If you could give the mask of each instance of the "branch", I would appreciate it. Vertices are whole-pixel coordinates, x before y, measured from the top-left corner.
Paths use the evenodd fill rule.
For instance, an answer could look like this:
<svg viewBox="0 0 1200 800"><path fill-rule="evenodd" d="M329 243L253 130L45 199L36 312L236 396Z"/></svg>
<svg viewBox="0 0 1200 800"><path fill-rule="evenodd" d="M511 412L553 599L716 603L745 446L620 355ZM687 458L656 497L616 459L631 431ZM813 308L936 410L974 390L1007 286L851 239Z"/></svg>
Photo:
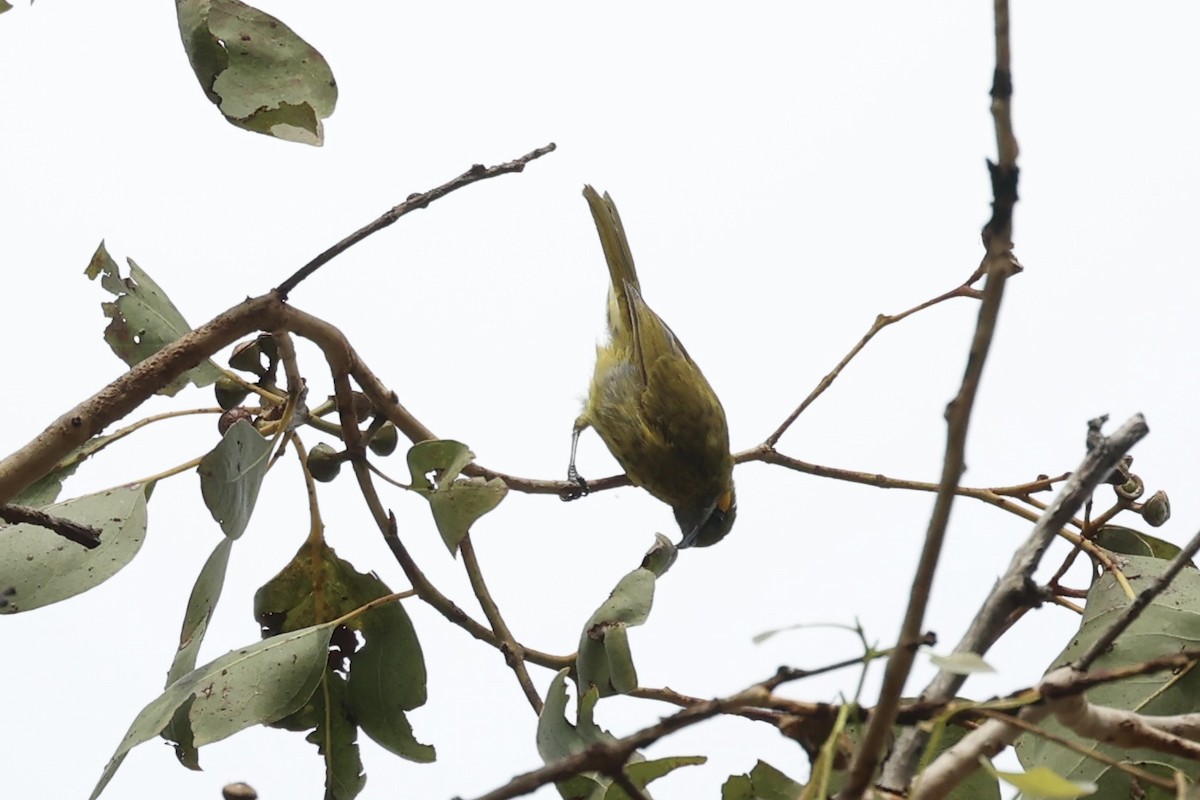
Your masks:
<svg viewBox="0 0 1200 800"><path fill-rule="evenodd" d="M1007 628L1009 618L1018 609L1039 603L1041 598L1032 577L1052 539L1105 479L1133 445L1147 435L1148 429L1141 415L1135 415L1109 438L1101 438L1066 482L1036 524L1025 542L1017 549L1004 575L998 580L953 652L983 655ZM894 788L908 785L915 771L920 752L929 736L916 729L908 729L898 738L880 779L882 785ZM938 703L953 699L967 677L941 671L920 695L920 700Z"/></svg>
<svg viewBox="0 0 1200 800"><path fill-rule="evenodd" d="M279 285L275 291L281 299L287 299L291 291L319 268L367 237L389 226L411 211L425 208L434 201L470 184L505 174L521 172L528 163L554 151L557 147L553 142L514 160L489 167L477 163L457 177L433 189L411 195L402 203L394 207L372 222L356 231L323 252Z"/></svg>
<svg viewBox="0 0 1200 800"><path fill-rule="evenodd" d="M191 331L139 363L95 394L62 415L27 444L0 462L0 504L5 503L54 468L56 464L109 425L126 416L152 396L155 392L221 349L263 326L270 327L280 321L283 304L273 293L248 299L219 315L209 322Z"/></svg>
<svg viewBox="0 0 1200 800"><path fill-rule="evenodd" d="M987 281L961 387L947 409L948 435L940 485L899 638L900 645L915 640L921 629L956 489L964 467L964 453L971 414L994 333L1006 280L1020 268L1012 254L1011 232L1012 212L1017 196L1016 142L1012 132L1009 105L1011 86L1009 59L1007 1L996 0L997 65L993 90L993 112L996 122L999 163L991 166L993 186L993 216L984 229L985 256L980 269L986 269ZM872 779L890 733L891 727L913 659L913 652L903 647L889 660L877 706L853 760L845 787L839 796L845 800L861 798Z"/></svg>
<svg viewBox="0 0 1200 800"><path fill-rule="evenodd" d="M541 697L533 685L525 664L525 650L515 639L503 618L487 587L469 535L468 533L459 543L459 548L470 583L489 623L499 642L499 648L505 658L506 662L515 674L520 685L535 713L541 715L543 707Z"/></svg>
<svg viewBox="0 0 1200 800"><path fill-rule="evenodd" d="M88 549L99 547L101 543L100 531L91 526L49 514L39 509L17 505L0 505L0 519L11 524L30 524L47 529Z"/></svg>

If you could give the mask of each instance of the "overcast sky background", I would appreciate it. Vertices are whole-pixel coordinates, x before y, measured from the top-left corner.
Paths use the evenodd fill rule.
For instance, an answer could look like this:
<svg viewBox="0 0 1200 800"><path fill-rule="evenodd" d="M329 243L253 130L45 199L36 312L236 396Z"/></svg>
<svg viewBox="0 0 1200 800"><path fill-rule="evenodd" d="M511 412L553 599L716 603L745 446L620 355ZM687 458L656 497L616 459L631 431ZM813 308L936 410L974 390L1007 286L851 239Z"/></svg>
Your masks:
<svg viewBox="0 0 1200 800"><path fill-rule="evenodd" d="M205 101L183 53L170 3L56 1L21 6L0 18L0 128L4 150L0 258L8 289L1 325L7 373L0 453L10 452L124 369L101 340L103 291L81 274L101 238L119 261L131 256L159 282L194 325L276 284L318 252L402 200L480 163L500 163L553 140L560 148L525 171L462 190L352 249L293 292L293 304L337 324L409 409L441 436L466 441L486 466L527 477L559 478L603 323L606 272L580 188L586 181L612 193L624 218L649 303L672 325L724 400L736 450L761 442L882 313L895 313L960 284L978 264L991 195L984 160L996 153L988 94L994 62L989 2L706 4L260 3L316 46L333 66L341 95L320 150L234 129ZM1200 7L1186 3L1013 3L1014 118L1022 171L1014 239L1026 272L1010 282L969 441L966 485L1009 485L1076 466L1089 417L1145 412L1153 433L1136 450L1135 472L1172 495L1175 517L1158 535L1183 543L1197 527L1197 195L1200 113L1194 100ZM816 667L861 652L845 631L814 628L752 645L754 633L794 623L854 623L885 646L896 634L933 497L850 485L753 464L738 468L739 523L720 547L685 552L660 584L649 623L631 632L641 683L708 698L736 691L786 665ZM161 691L194 575L220 537L189 472L157 486L144 551L127 569L86 596L0 621L0 704L5 722L0 781L7 797L85 798L137 711ZM520 642L569 654L588 616L661 532L677 535L669 509L631 488L572 503L513 494L472 536L497 601ZM936 481L945 441L942 412L960 379L978 304L957 299L884 331L781 441L780 450L809 462ZM430 671L428 704L410 715L418 739L438 747L436 765L400 762L363 739L368 798L476 796L539 764L531 712L500 655L410 600ZM213 800L227 781L247 780L266 798L320 797L321 760L301 735L257 728L201 750L202 772L186 772L161 741L134 750L105 796ZM227 584L200 661L256 640L252 592L289 560L308 530L299 469L288 459L270 474L250 529L234 550ZM949 650L1029 526L1011 514L959 500L926 624ZM653 787L658 797L716 797L723 779L764 759L800 780L808 774L804 753L764 725L725 718L666 739L648 755L708 754L708 765L682 769ZM216 444L215 418L200 417L149 429L78 471L64 498L146 476L203 453ZM1050 608L1028 615L987 658L999 671L967 684L972 697L1006 693L1035 681L1078 624L1067 611ZM398 590L407 586L347 479L320 489L329 543ZM422 498L387 491L405 540L433 582L481 620L461 567L443 549ZM623 735L673 710L650 701L602 701L599 723ZM837 701L859 678L852 669L787 687L797 699ZM580 471L598 478L616 468L596 436L581 443ZM321 358L301 350L313 398L330 391ZM213 405L210 391L193 390L144 410ZM922 660L908 689L915 693L933 673ZM400 454L384 467L404 478ZM543 691L552 675L533 667Z"/></svg>

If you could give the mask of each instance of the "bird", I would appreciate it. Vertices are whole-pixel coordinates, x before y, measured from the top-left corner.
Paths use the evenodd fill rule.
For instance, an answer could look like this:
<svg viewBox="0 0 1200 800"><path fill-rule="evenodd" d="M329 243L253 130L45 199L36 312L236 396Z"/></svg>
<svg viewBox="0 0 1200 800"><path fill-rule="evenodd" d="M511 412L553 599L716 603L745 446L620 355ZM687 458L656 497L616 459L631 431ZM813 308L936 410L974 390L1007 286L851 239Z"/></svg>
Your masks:
<svg viewBox="0 0 1200 800"><path fill-rule="evenodd" d="M583 191L599 234L610 277L607 311L608 340L597 346L595 369L582 412L574 422L568 480L580 488L575 497L587 492L587 482L579 476L575 463L579 435L589 427L595 430L632 482L672 508L683 535L678 548L705 547L717 543L731 531L737 511L727 419L719 398L675 333L644 301L631 251L617 208L607 192L602 196L587 184Z"/></svg>

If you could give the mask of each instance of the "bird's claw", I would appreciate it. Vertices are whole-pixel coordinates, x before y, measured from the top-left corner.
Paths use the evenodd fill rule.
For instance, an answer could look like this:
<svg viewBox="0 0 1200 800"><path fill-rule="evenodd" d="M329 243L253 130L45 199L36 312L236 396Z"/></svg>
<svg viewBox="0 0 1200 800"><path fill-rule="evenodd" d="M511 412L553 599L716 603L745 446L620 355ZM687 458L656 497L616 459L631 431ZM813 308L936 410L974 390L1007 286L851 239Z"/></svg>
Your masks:
<svg viewBox="0 0 1200 800"><path fill-rule="evenodd" d="M565 502L576 500L581 498L591 493L587 481L579 474L573 466L568 469L567 481L570 485L566 486L560 494L560 498Z"/></svg>

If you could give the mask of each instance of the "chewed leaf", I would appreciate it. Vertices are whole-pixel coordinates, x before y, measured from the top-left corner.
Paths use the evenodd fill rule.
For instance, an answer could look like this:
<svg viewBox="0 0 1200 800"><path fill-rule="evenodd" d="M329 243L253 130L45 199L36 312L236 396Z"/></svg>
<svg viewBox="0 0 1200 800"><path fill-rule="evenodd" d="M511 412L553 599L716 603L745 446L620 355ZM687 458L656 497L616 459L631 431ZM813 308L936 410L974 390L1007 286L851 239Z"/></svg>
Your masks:
<svg viewBox="0 0 1200 800"><path fill-rule="evenodd" d="M463 443L447 440L419 442L409 450L407 459L412 478L412 487L429 501L440 534L451 553L456 554L459 543L478 519L495 508L507 494L507 486L498 478L459 478L460 472L475 456Z"/></svg>
<svg viewBox="0 0 1200 800"><path fill-rule="evenodd" d="M132 259L128 259L129 277L121 277L119 267L101 243L84 273L91 279L100 278L102 287L114 295L116 300L101 304L105 314L111 320L105 331L105 340L117 355L130 366L136 365L191 330L183 316L163 291ZM161 389L159 393L173 396L190 382L198 386L206 386L215 382L223 373L208 359Z"/></svg>
<svg viewBox="0 0 1200 800"><path fill-rule="evenodd" d="M14 613L30 610L66 599L91 589L107 580L128 564L137 554L145 537L147 520L146 499L148 487L144 485L131 485L73 499L45 508L46 513L91 526L100 531L101 546L89 550L68 541L50 530L30 524L0 526L0 585L12 590L0 613Z"/></svg>
<svg viewBox="0 0 1200 800"><path fill-rule="evenodd" d="M208 97L232 125L280 139L319 146L323 143L323 120L332 114L337 100L337 85L327 62L319 52L278 19L238 0L178 0L176 4L181 38L196 77Z"/></svg>

